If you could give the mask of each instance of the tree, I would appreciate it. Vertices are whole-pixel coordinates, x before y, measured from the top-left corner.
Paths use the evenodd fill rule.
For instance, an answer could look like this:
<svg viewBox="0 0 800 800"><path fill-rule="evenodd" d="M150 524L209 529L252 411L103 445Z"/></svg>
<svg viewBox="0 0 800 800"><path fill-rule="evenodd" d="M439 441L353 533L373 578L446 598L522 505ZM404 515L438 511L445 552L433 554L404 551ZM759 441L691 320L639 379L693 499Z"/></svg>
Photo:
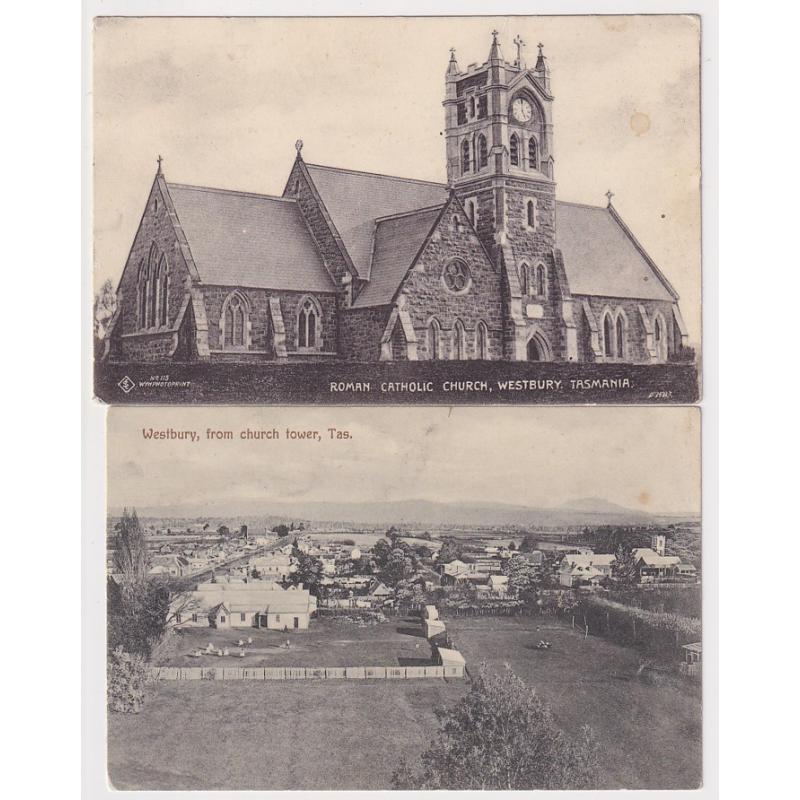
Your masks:
<svg viewBox="0 0 800 800"><path fill-rule="evenodd" d="M114 562L117 572L122 574L123 581L132 581L144 579L147 573L149 562L144 534L135 509L130 512L123 508L122 518L115 526L116 539L115 544Z"/></svg>
<svg viewBox="0 0 800 800"><path fill-rule="evenodd" d="M388 586L395 586L400 582L414 574L415 570L415 560L412 552L409 547L397 546L391 552L383 568L380 572L380 579Z"/></svg>
<svg viewBox="0 0 800 800"><path fill-rule="evenodd" d="M145 538L135 510L128 513L126 508L119 523L115 526L116 536L116 546L114 560L119 577L119 582L109 577L107 584L107 610L108 632L107 643L110 651L120 646L128 653L139 654L148 659L152 648L161 637L165 629L169 610L169 590L163 582L148 576L149 559L147 554Z"/></svg>
<svg viewBox="0 0 800 800"><path fill-rule="evenodd" d="M460 559L463 553L463 549L454 541L452 539L448 539L440 549L437 561L441 564L449 563L454 560Z"/></svg>
<svg viewBox="0 0 800 800"><path fill-rule="evenodd" d="M100 342L105 338L109 324L115 312L117 303L116 295L112 281L108 278L102 286L100 291L94 296L94 322L93 329L96 342Z"/></svg>
<svg viewBox="0 0 800 800"><path fill-rule="evenodd" d="M632 551L620 544L615 551L615 561L612 568L612 573L614 578L621 583L626 584L633 584L637 582L636 565L634 560Z"/></svg>
<svg viewBox="0 0 800 800"><path fill-rule="evenodd" d="M507 570L509 579L508 588L517 594L520 599L532 602L536 597L536 589L541 581L541 576L539 566L530 563L526 558L518 557L509 559Z"/></svg>
<svg viewBox="0 0 800 800"><path fill-rule="evenodd" d="M227 539L230 535L230 529L225 525L221 525L217 530L218 535Z"/></svg>
<svg viewBox="0 0 800 800"><path fill-rule="evenodd" d="M393 789L445 789L450 790L501 789L505 790L556 789L582 789L595 787L598 761L596 744L591 730L586 725L574 740L558 728L550 710L537 694L509 669L502 674L492 673L483 664L479 675L471 680L468 694L455 704L436 712L440 725L438 736L421 757L419 768L413 771L403 760L392 777Z"/></svg>
<svg viewBox="0 0 800 800"><path fill-rule="evenodd" d="M295 542L292 551L292 555L295 561L296 570L288 575L288 580L291 584L296 585L302 583L314 596L319 596L321 587L320 584L323 574L323 566L321 560L315 557L301 551Z"/></svg>
<svg viewBox="0 0 800 800"><path fill-rule="evenodd" d="M524 553L527 552L531 552L536 549L537 541L533 535L529 533L524 538L519 547L519 551Z"/></svg>
<svg viewBox="0 0 800 800"><path fill-rule="evenodd" d="M516 551L517 547L515 542L512 540L509 544L508 548L511 552Z"/></svg>
<svg viewBox="0 0 800 800"><path fill-rule="evenodd" d="M290 529L284 524L280 524L275 526L271 529L273 533L277 534L278 536L282 538L288 535Z"/></svg>

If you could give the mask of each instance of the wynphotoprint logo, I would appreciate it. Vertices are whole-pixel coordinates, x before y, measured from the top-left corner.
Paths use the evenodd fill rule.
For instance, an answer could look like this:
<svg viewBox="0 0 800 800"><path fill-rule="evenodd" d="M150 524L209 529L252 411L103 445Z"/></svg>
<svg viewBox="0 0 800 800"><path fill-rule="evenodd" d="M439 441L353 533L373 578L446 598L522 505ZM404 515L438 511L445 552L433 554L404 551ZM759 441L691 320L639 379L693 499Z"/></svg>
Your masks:
<svg viewBox="0 0 800 800"><path fill-rule="evenodd" d="M117 384L123 391L126 394L130 393L136 386L136 384L130 377L126 375Z"/></svg>

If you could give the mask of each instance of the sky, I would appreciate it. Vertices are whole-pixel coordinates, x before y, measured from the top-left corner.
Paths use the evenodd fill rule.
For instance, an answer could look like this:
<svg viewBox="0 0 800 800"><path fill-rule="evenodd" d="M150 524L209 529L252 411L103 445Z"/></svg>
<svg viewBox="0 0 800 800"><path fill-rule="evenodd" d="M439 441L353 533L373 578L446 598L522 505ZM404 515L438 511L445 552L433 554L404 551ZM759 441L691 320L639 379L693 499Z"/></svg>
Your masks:
<svg viewBox="0 0 800 800"><path fill-rule="evenodd" d="M555 174L558 199L604 206L606 190L612 189L616 208L677 290L692 343L700 340L699 23L694 16L550 17L237 19L101 18L95 22L93 91L95 284L119 278L138 225L160 155L168 181L281 195L295 155L294 142L301 137L307 162L444 182L445 176L443 93L449 48L455 46L460 67L487 60L492 28L498 29L505 59L513 60L515 35L525 39L528 64L535 62L536 43L543 42L550 65L554 107Z"/></svg>
<svg viewBox="0 0 800 800"><path fill-rule="evenodd" d="M504 408L458 407L319 408L199 407L176 408L114 407L108 412L108 506L112 509L197 503L199 515L206 501L234 508L237 501L275 501L368 502L418 499L452 503L504 503L534 507L553 507L575 499L595 497L633 509L658 513L700 513L700 411L689 407ZM143 429L197 431L198 442L145 440ZM239 432L274 428L282 433L278 441L243 441ZM322 431L322 441L286 441L285 428ZM207 428L233 431L234 441L208 441ZM327 439L329 426L351 433L350 440Z"/></svg>

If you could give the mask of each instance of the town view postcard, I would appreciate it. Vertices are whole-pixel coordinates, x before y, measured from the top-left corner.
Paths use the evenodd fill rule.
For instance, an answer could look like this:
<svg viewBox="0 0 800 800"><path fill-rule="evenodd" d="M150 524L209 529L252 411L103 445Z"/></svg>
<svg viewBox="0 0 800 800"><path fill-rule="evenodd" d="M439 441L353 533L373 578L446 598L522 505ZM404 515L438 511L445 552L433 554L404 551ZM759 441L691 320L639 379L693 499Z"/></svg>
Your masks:
<svg viewBox="0 0 800 800"><path fill-rule="evenodd" d="M95 18L92 77L95 382L97 398L114 403L405 404L692 403L700 396L700 17L687 15L633 16L374 18Z"/></svg>
<svg viewBox="0 0 800 800"><path fill-rule="evenodd" d="M159 408L110 408L108 427L108 492L106 565L108 779L117 790L696 789L702 785L702 541L700 517L700 410L692 407L435 408Z"/></svg>

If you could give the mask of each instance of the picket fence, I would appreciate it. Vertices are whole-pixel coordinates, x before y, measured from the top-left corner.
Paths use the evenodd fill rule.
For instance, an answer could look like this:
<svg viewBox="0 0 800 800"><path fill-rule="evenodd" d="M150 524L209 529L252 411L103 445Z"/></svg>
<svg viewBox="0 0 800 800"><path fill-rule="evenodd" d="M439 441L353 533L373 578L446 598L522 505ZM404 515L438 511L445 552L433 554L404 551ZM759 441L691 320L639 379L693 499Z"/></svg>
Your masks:
<svg viewBox="0 0 800 800"><path fill-rule="evenodd" d="M337 679L353 680L384 679L458 678L464 678L464 665L459 665L446 666L330 667L161 667L151 667L149 671L151 678L158 680L184 681L189 680L282 680Z"/></svg>

